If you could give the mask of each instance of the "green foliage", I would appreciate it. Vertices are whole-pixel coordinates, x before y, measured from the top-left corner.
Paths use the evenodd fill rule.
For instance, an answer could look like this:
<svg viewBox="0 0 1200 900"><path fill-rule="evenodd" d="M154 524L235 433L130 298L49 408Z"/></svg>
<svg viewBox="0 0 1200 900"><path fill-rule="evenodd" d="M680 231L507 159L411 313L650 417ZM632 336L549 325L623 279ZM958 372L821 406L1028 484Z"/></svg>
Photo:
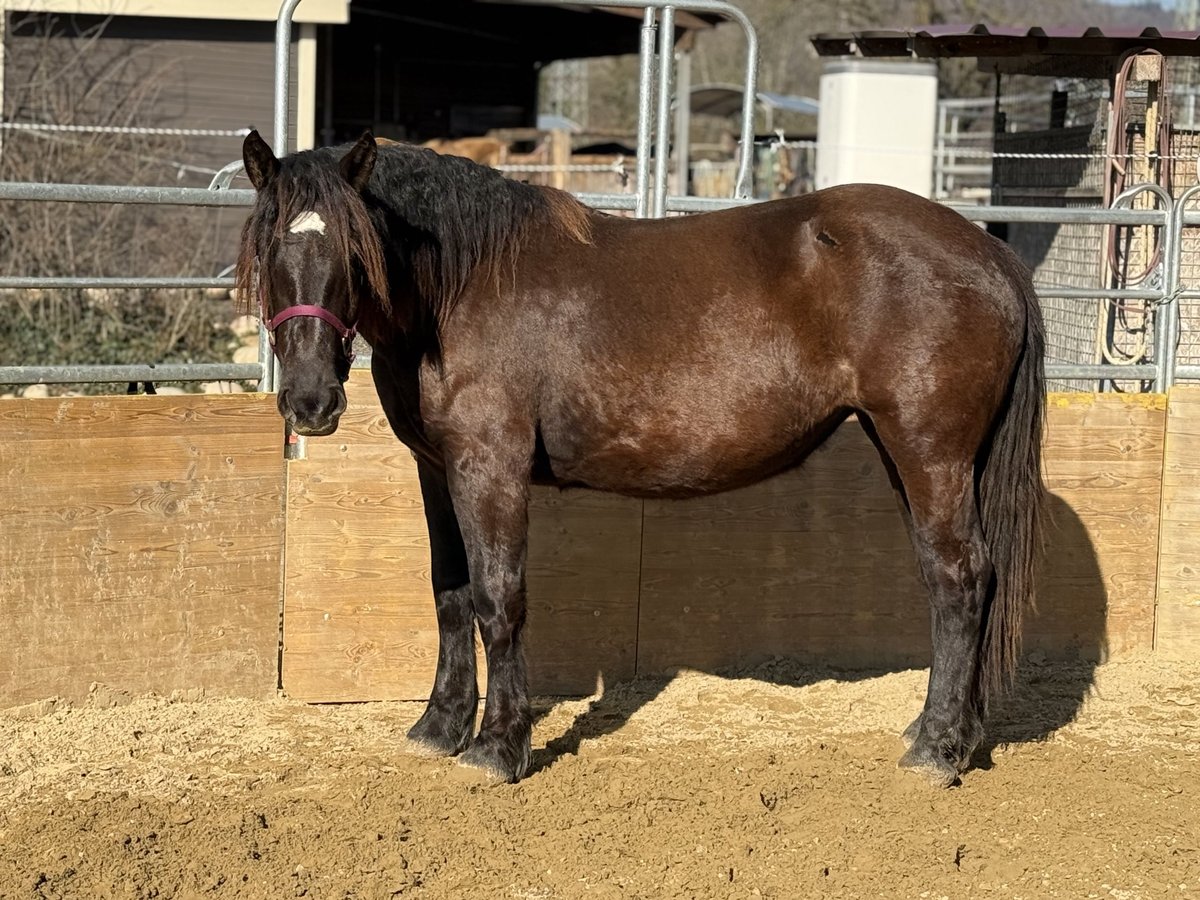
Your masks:
<svg viewBox="0 0 1200 900"><path fill-rule="evenodd" d="M0 357L4 365L119 364L212 362L228 360L234 338L227 323L228 301L207 301L201 291L7 291L0 295Z"/></svg>

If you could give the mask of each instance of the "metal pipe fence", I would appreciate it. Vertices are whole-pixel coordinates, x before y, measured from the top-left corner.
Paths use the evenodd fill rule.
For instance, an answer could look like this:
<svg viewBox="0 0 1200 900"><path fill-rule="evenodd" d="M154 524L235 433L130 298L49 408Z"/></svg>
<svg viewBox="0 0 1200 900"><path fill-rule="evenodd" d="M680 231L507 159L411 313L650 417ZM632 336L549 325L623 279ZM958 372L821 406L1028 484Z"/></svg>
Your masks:
<svg viewBox="0 0 1200 900"><path fill-rule="evenodd" d="M1164 228L1164 262L1161 288L1108 289L1037 285L1039 297L1095 302L1099 300L1140 300L1154 303L1161 317L1154 362L1131 365L1046 363L1048 377L1152 381L1156 390L1166 390L1176 378L1200 378L1200 366L1175 366L1174 348L1179 338L1178 298L1200 297L1200 290L1186 290L1180 280L1183 226L1200 225L1200 212L1186 207L1200 192L1200 186L1190 188L1174 200L1152 185L1139 185L1126 191L1110 209L966 206L950 205L971 222L1144 225ZM657 215L711 211L755 202L749 191L753 141L753 104L744 105L742 129L742 151L734 197L726 199L668 195L664 155L669 145L668 122L670 74L659 71L658 141L659 159L653 192L650 181L655 29L661 27L658 64L669 69L674 9L718 12L739 23L747 35L746 97L754 96L758 47L753 27L739 8L717 0L581 0L579 6L642 6L642 75L639 123L638 188L634 194L576 193L580 201L599 209ZM274 390L278 365L264 336L260 334L258 362L241 364L225 363L110 366L0 366L0 384L133 382L148 381L257 380L261 390ZM209 189L116 185L0 183L0 200L233 207L253 205L254 191L228 187L240 164L235 162L221 170ZM0 276L0 289L146 288L230 288L234 281L227 277L42 277ZM287 152L288 122L287 94L292 17L300 0L284 0L277 21L275 42L274 147L279 156ZM1159 209L1132 209L1123 205L1143 190L1159 193Z"/></svg>
<svg viewBox="0 0 1200 900"><path fill-rule="evenodd" d="M649 212L655 202L649 183L654 83L656 75L654 45L657 10L662 16L664 30L673 30L674 13L678 10L718 14L738 24L745 36L747 51L743 90L743 103L740 136L740 155L734 193L734 199L746 199L752 196L752 174L754 138L754 99L756 95L759 49L757 32L747 15L739 8L723 0L579 0L576 6L635 8L644 9L640 50L640 76L638 140L638 176L636 196L642 198L639 217ZM669 67L674 63L665 49L674 42L663 36L658 66ZM557 5L558 0L523 0L530 5ZM669 87L671 77L664 75L660 84ZM669 98L660 98L660 102L669 104ZM660 105L660 122L665 111ZM662 145L664 154L668 143L663 141ZM643 169L642 156L647 158ZM661 183L665 185L665 173Z"/></svg>
<svg viewBox="0 0 1200 900"><path fill-rule="evenodd" d="M1020 207L951 206L966 218L978 222L1143 225L1160 226L1166 228L1168 261L1180 253L1182 225L1200 225L1200 210L1183 212L1184 206L1200 192L1200 187L1186 191L1169 209L1075 209ZM122 366L0 366L0 384L81 383L148 381L260 380L264 381L264 366L260 363ZM15 184L0 184L0 199L90 202L138 202L217 206L249 205L253 191L208 191L196 189L135 189L138 199L111 200L115 186ZM1161 358L1171 360L1170 342L1178 340L1178 315L1174 299L1200 297L1200 290L1181 290L1175 277L1178 265L1169 264L1170 275L1160 289L1137 288L1115 289L1038 285L1039 297L1087 301L1128 299L1158 301L1159 308L1167 311ZM42 277L0 276L0 289L120 288L232 288L232 277ZM1173 380L1169 365L1076 365L1047 362L1049 377L1154 381L1157 389L1165 390ZM728 208L761 201L673 196L664 200L664 212L701 212ZM576 194L580 200L596 208L610 210L635 210L638 197L624 194ZM1200 366L1183 366L1173 377L1200 378ZM204 203L195 203L193 192L204 194ZM218 195L226 193L241 195L228 200Z"/></svg>

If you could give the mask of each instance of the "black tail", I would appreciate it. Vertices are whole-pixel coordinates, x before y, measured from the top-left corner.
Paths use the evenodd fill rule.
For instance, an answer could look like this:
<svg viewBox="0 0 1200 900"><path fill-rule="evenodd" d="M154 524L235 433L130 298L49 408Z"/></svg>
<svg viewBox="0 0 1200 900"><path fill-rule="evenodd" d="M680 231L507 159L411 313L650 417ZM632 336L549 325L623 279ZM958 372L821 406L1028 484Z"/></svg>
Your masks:
<svg viewBox="0 0 1200 900"><path fill-rule="evenodd" d="M1010 686L1020 648L1023 612L1035 602L1034 580L1040 541L1040 522L1044 493L1041 471L1041 450L1045 397L1044 370L1044 327L1038 302L1028 275L1022 273L1026 308L1025 345L1012 384L1009 400L994 434L980 481L980 504L983 532L994 570L994 591L987 613L979 670L980 699L984 701Z"/></svg>

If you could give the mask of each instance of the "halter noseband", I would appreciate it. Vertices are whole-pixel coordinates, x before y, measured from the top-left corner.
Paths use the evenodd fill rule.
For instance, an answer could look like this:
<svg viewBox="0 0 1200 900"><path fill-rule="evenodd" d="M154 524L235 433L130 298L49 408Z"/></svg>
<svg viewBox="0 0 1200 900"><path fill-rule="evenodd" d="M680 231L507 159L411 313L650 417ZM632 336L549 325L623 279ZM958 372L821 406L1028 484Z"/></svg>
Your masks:
<svg viewBox="0 0 1200 900"><path fill-rule="evenodd" d="M291 318L300 317L310 317L322 320L333 326L343 340L343 350L351 363L354 359L353 343L357 333L355 325L347 326L334 314L325 308L313 305L296 305L284 309L274 317L268 320L264 320L264 325L268 333L268 337L271 347L275 347L275 331L279 325Z"/></svg>

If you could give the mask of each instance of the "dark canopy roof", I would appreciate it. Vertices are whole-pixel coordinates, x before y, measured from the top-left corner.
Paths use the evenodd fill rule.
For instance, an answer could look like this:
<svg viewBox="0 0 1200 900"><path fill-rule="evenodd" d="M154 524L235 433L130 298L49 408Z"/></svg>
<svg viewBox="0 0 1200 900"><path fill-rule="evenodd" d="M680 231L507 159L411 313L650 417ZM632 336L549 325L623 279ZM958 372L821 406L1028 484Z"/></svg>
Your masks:
<svg viewBox="0 0 1200 900"><path fill-rule="evenodd" d="M555 60L637 53L640 32L636 22L644 15L642 9L623 7L590 7L567 3L524 2L517 0L417 0L398 5L392 0L353 0L352 13L361 5L398 9L396 13L411 15L418 8L422 24L454 29L469 41L474 39L505 44L513 54L544 62ZM677 41L690 31L708 29L725 20L721 16L677 10L675 16Z"/></svg>
<svg viewBox="0 0 1200 900"><path fill-rule="evenodd" d="M323 142L353 140L368 126L381 136L410 141L483 134L494 128L531 128L537 123L539 67L555 60L638 53L641 10L627 8L597 9L571 4L542 4L473 0L352 0L349 24L332 27L318 59L318 114ZM711 28L718 16L677 12L676 41L685 41L697 29Z"/></svg>
<svg viewBox="0 0 1200 900"><path fill-rule="evenodd" d="M810 40L820 56L904 57L935 58L973 57L978 59L980 68L1005 72L1060 76L1103 77L1112 71L1113 61L1130 49L1155 49L1167 56L1200 56L1200 32L1114 26L1010 27L956 24L919 26L908 30L866 30L857 32L816 34Z"/></svg>

